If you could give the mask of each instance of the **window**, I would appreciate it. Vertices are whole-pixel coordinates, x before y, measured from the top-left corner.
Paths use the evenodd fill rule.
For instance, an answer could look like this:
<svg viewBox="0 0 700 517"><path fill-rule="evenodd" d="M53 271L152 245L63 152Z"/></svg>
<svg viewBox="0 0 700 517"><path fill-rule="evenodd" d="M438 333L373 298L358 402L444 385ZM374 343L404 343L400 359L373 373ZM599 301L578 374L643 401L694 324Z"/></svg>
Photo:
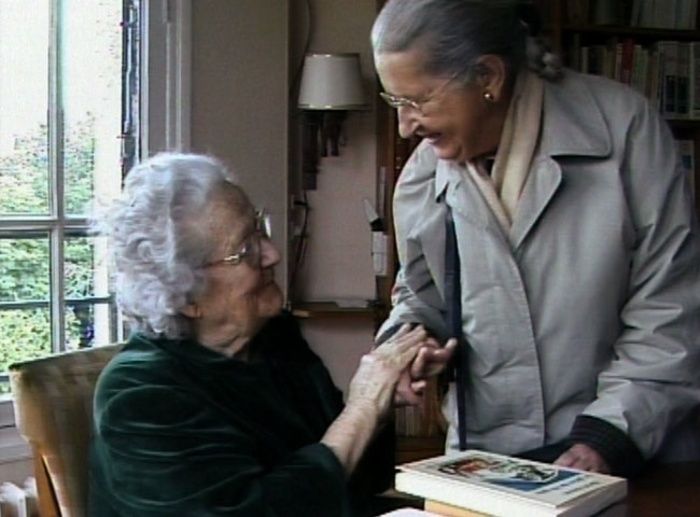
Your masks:
<svg viewBox="0 0 700 517"><path fill-rule="evenodd" d="M0 0L0 393L8 391L6 368L14 362L52 353L105 344L121 338L121 326L114 302L104 241L87 233L92 199L103 205L119 193L122 176L140 156L166 149L188 150L189 144L190 0Z"/></svg>
<svg viewBox="0 0 700 517"><path fill-rule="evenodd" d="M9 391L6 372L11 363L57 352L106 344L122 337L112 289L104 239L89 235L89 213L118 195L124 170L134 162L139 152L140 48L139 0L1 0L0 17L0 393Z"/></svg>

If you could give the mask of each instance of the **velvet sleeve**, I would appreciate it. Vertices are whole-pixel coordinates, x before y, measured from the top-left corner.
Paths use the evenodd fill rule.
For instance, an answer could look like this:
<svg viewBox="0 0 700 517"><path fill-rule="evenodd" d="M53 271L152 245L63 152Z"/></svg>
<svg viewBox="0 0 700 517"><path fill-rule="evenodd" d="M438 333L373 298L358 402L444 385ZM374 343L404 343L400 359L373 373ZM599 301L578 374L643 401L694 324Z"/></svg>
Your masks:
<svg viewBox="0 0 700 517"><path fill-rule="evenodd" d="M94 494L95 500L108 499L120 515L139 516L189 515L206 516L223 515L260 516L341 516L347 514L346 480L342 467L333 453L321 443L312 443L290 453L281 461L267 467L261 464L256 446L255 433L268 431L255 429L245 422L224 424L210 406L191 393L169 386L135 385L112 390L107 386L96 400L95 416L97 439L93 447L93 473L104 477L99 485L103 493ZM108 513L102 514L93 502L91 515L112 515Z"/></svg>

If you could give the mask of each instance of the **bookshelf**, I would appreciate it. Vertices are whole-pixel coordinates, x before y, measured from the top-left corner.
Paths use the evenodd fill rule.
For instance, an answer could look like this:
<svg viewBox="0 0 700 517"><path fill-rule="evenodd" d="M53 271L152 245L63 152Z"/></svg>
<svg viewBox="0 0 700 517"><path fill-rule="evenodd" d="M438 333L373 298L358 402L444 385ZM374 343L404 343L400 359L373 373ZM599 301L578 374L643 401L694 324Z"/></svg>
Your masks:
<svg viewBox="0 0 700 517"><path fill-rule="evenodd" d="M665 2L650 2L646 0L629 0L614 2L603 0L538 0L538 4L543 18L545 27L553 46L563 58L565 66L577 70L606 76L627 84L644 94L666 120L679 145L682 158L687 169L696 200L700 199L698 189L700 175L697 157L700 150L700 33L698 21L700 14L697 0L672 0ZM700 214L700 204L696 202L696 208Z"/></svg>

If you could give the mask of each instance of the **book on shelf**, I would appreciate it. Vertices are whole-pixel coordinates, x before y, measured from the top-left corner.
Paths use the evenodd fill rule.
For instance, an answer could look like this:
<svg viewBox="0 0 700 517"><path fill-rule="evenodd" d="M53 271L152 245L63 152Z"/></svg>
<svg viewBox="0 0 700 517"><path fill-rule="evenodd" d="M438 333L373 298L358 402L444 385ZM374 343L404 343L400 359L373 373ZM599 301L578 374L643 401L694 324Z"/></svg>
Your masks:
<svg viewBox="0 0 700 517"><path fill-rule="evenodd" d="M678 41L660 41L655 44L656 49L659 54L660 63L662 64L660 71L661 112L664 117L672 118L677 115L677 109L676 105L677 97L676 86L677 88L678 66Z"/></svg>
<svg viewBox="0 0 700 517"><path fill-rule="evenodd" d="M579 517L592 515L625 498L627 491L627 481L622 478L572 469L483 451L470 450L401 465L395 477L395 490L428 499L427 509L436 510L435 504L498 516L527 515L531 517L560 516Z"/></svg>
<svg viewBox="0 0 700 517"><path fill-rule="evenodd" d="M670 41L658 41L646 48L630 37L620 41L616 38L609 38L604 44L581 45L579 37L572 39L572 47L569 52L569 59L572 67L582 72L605 76L631 86L646 96L665 118L700 120L700 42Z"/></svg>
<svg viewBox="0 0 700 517"><path fill-rule="evenodd" d="M689 116L692 118L700 118L700 42L694 42L689 42Z"/></svg>
<svg viewBox="0 0 700 517"><path fill-rule="evenodd" d="M680 139L676 141L679 153L681 166L687 176L693 198L695 197L695 142L690 139Z"/></svg>
<svg viewBox="0 0 700 517"><path fill-rule="evenodd" d="M566 22L573 25L616 26L625 26L672 30L694 30L696 26L698 0L628 0L624 1L610 0L566 0L563 4L563 14Z"/></svg>
<svg viewBox="0 0 700 517"><path fill-rule="evenodd" d="M681 30L692 30L696 28L697 8L697 0L632 0L630 7L629 25L631 26L660 29ZM630 2L619 2L618 5L630 4ZM598 0L601 2L606 2L610 0Z"/></svg>
<svg viewBox="0 0 700 517"><path fill-rule="evenodd" d="M687 42L677 42L677 59L676 82L676 116L683 118L688 118L690 113L689 109L690 99L690 57L690 44Z"/></svg>

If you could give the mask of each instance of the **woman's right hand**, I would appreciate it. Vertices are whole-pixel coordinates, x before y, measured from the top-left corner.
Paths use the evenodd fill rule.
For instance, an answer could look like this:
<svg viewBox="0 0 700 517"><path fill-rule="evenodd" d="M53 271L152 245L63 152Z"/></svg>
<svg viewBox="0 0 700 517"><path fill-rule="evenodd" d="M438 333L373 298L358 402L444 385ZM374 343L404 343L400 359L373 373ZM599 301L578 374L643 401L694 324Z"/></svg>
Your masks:
<svg viewBox="0 0 700 517"><path fill-rule="evenodd" d="M346 405L348 408L357 407L367 411L374 411L379 419L387 413L392 402L396 386L402 371L413 361L421 347L425 346L428 339L428 334L423 326L419 325L412 329L409 324L405 324L392 338L362 357L360 364L350 383Z"/></svg>

